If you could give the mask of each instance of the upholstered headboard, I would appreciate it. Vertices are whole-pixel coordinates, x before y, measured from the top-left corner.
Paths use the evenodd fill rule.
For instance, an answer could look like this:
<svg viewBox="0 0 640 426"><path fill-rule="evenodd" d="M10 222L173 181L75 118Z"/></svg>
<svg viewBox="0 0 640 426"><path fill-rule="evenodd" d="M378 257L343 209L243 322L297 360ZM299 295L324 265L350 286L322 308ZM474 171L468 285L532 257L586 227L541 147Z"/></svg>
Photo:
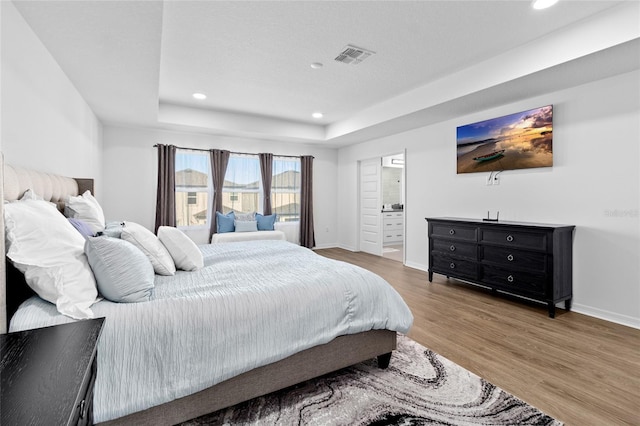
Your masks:
<svg viewBox="0 0 640 426"><path fill-rule="evenodd" d="M46 200L56 203L60 211L63 211L65 199L70 196L76 196L89 189L93 194L93 179L77 179L54 174L36 171L9 165L3 165L0 160L0 180L2 184L3 201L0 196L0 202L19 200L29 188ZM8 322L20 303L33 294L24 282L24 278L10 263L1 262L0 272L0 333L5 333L8 328ZM2 257L5 258L4 235L4 211L0 216L0 221L2 225L0 228Z"/></svg>
<svg viewBox="0 0 640 426"><path fill-rule="evenodd" d="M26 190L30 189L48 201L56 203L61 211L64 207L64 202L67 197L81 194L88 189L93 193L93 179L78 179L16 167L7 164L4 168L4 199L8 201L12 201L20 199Z"/></svg>

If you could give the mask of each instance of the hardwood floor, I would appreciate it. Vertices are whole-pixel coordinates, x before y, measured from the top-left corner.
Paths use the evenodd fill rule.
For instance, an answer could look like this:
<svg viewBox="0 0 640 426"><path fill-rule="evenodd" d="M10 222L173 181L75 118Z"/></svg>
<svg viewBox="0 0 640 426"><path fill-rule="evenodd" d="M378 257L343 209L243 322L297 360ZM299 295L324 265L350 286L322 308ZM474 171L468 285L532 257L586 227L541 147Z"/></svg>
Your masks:
<svg viewBox="0 0 640 426"><path fill-rule="evenodd" d="M616 324L573 312L558 309L555 320L548 318L546 305L524 302L520 299L511 299L507 296L494 295L489 291L435 274L433 283L429 283L426 272L406 267L395 261L363 253L355 253L340 249L323 249L315 251L321 255L355 264L375 272L387 280L403 297L414 315L414 324L408 336L568 425L640 425L640 330Z"/></svg>

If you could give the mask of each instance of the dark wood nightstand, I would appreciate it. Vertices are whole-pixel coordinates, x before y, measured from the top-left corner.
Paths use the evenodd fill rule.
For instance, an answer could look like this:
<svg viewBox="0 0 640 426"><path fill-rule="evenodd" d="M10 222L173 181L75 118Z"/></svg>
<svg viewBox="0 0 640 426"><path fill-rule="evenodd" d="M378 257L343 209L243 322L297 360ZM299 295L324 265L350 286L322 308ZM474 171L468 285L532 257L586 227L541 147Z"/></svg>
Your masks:
<svg viewBox="0 0 640 426"><path fill-rule="evenodd" d="M93 389L97 370L96 365L97 343L105 318L99 318L60 325L0 335L0 380L1 384L0 401L0 425L84 425L93 423Z"/></svg>

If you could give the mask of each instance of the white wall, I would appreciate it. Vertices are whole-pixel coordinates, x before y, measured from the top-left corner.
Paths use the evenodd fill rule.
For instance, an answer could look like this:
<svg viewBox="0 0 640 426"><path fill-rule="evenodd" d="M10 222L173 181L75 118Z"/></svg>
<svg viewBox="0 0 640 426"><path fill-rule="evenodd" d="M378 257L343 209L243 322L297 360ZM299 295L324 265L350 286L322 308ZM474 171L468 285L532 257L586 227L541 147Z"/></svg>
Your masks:
<svg viewBox="0 0 640 426"><path fill-rule="evenodd" d="M6 163L69 176L95 179L98 199L100 199L102 132L102 127L95 115L45 47L33 32L12 3L3 1L0 6L2 10L1 25L1 92L2 126L1 130L2 148Z"/></svg>
<svg viewBox="0 0 640 426"><path fill-rule="evenodd" d="M316 247L334 247L337 243L337 208L335 203L337 187L337 150L310 145L218 136L161 130L139 129L111 126L104 126L104 180L107 184L104 189L103 204L107 220L128 220L137 222L151 229L154 227L157 177L157 150L152 146L157 143L170 144L182 147L208 149L226 149L231 151L251 153L270 152L277 155L314 155L314 219L316 242ZM189 234L197 243L205 243L208 235Z"/></svg>
<svg viewBox="0 0 640 426"><path fill-rule="evenodd" d="M395 135L340 149L338 171L340 183L338 201L341 208L341 219L338 233L340 246L349 249L357 249L357 161L407 149L406 252L407 265L426 271L428 264L425 216L484 217L489 209L493 215L499 210L501 219L576 225L574 244L574 310L640 328L640 147L640 72L636 71L607 79L465 116ZM554 104L554 168L502 172L500 186L485 186L486 173L456 175L456 127L462 125L540 106Z"/></svg>

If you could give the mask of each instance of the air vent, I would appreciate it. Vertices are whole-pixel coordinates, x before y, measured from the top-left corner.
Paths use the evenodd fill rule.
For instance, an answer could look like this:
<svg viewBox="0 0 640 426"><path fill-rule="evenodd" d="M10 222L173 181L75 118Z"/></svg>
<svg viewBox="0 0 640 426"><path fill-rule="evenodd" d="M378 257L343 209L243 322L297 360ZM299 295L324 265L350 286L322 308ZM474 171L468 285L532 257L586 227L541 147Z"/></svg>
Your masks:
<svg viewBox="0 0 640 426"><path fill-rule="evenodd" d="M347 45L339 55L335 59L336 61L351 65L356 65L360 63L370 56L376 53L371 51L351 45Z"/></svg>

